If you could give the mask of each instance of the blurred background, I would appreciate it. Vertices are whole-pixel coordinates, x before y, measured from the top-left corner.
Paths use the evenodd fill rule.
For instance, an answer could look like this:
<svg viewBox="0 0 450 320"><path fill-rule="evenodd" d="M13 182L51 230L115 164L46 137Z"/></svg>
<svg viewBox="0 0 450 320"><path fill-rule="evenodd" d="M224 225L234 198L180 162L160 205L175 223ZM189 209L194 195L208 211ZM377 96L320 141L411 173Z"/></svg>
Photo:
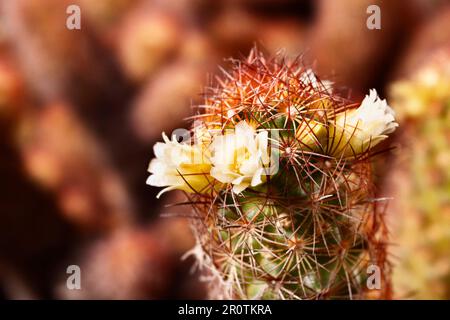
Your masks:
<svg viewBox="0 0 450 320"><path fill-rule="evenodd" d="M195 244L186 217L190 215L189 207L168 205L183 202L183 196L173 192L155 200L157 190L146 185L148 161L153 157L152 145L166 132L188 126L184 119L192 113L191 106L201 102L201 93L226 58L245 56L255 44L271 55L282 48L288 56L302 56L322 78L330 79L354 99L362 99L370 88L375 88L397 112L400 126L390 142L396 148L377 160L379 196L392 198L386 212L391 229L391 260L394 267L394 293L396 298L450 299L450 3L442 0L159 0L0 0L0 298L7 299L153 299L159 298L200 299L206 296L192 258L180 259ZM81 30L68 30L66 7L73 3L81 8ZM366 27L367 7L374 4L381 8L381 30L370 30ZM74 264L80 266L82 290L68 290L66 268Z"/></svg>

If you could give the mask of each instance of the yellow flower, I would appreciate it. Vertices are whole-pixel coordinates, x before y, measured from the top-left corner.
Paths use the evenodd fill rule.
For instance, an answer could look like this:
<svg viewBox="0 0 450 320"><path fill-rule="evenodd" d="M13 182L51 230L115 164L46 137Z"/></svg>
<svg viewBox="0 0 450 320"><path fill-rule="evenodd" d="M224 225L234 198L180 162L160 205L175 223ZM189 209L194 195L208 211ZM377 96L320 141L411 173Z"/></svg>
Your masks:
<svg viewBox="0 0 450 320"><path fill-rule="evenodd" d="M262 183L265 179L265 168L270 162L268 151L268 131L262 131L258 133L246 121L242 121L237 124L233 133L226 133L222 135L215 136L211 145L213 155L211 159L213 166L211 170L211 176L223 183L229 183L233 184L233 191L238 194L250 186L256 186Z"/></svg>
<svg viewBox="0 0 450 320"><path fill-rule="evenodd" d="M386 100L381 100L378 96L376 90L372 89L362 102L359 108L345 111L337 115L336 119L330 124L329 137L329 151L333 156L344 157L355 156L366 151L386 138L388 134L393 132L399 124L395 122L395 112L387 105Z"/></svg>
<svg viewBox="0 0 450 320"><path fill-rule="evenodd" d="M162 187L166 187L156 196L159 197L164 192L176 189L182 190L189 192L204 193L208 191L212 181L213 180L210 175L211 165L208 152L199 145L191 145L179 143L173 136L172 141L163 133L164 143L160 142L156 143L154 147L154 151L156 158L150 162L148 170L151 174L147 179L146 183L153 186Z"/></svg>
<svg viewBox="0 0 450 320"><path fill-rule="evenodd" d="M435 109L437 104L437 106L445 104L450 98L450 64L448 59L441 59L439 55L437 61L420 69L409 79L401 80L393 83L390 88L391 96L397 110L401 111L400 117L417 117L422 116L432 108Z"/></svg>

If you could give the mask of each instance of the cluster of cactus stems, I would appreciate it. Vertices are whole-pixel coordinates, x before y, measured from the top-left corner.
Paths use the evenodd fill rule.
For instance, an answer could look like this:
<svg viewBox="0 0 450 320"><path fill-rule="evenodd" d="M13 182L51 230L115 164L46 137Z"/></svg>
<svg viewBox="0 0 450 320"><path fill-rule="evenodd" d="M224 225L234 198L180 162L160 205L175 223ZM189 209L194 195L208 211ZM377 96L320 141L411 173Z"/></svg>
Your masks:
<svg viewBox="0 0 450 320"><path fill-rule="evenodd" d="M193 249L199 263L213 278L211 282L211 298L251 299L358 299L390 297L390 268L387 257L387 232L383 214L384 200L375 198L371 160L373 147L396 128L394 114L384 100L379 99L374 90L358 105L334 93L331 81L322 81L302 63L301 58L289 59L280 54L269 58L254 48L246 59L231 61L231 68L216 79L215 85L206 89L204 105L198 106L191 130L191 141L180 143L173 137L155 145L155 159L150 163L148 184L167 187L163 191L178 189L184 190L194 210L192 220L198 246ZM367 285L370 266L376 266L381 286L374 288Z"/></svg>

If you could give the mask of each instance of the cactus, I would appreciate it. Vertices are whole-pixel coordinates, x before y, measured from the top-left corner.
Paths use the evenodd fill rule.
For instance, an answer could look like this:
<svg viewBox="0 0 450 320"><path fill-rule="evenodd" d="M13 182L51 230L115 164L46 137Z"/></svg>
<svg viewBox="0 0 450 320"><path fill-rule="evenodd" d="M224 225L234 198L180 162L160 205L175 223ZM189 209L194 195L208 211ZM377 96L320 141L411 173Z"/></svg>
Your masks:
<svg viewBox="0 0 450 320"><path fill-rule="evenodd" d="M393 280L396 296L401 298L410 296L420 299L450 299L450 261L448 255L450 251L450 173L449 169L450 153L448 146L450 142L450 54L448 50L438 49L427 56L422 64L410 70L407 76L392 83L389 88L392 104L399 113L399 122L404 123L403 132L398 138L402 146L402 151L391 171L385 184L391 187L396 200L393 221L403 221L399 223L391 223L394 231L396 247L393 252L400 262L393 270Z"/></svg>
<svg viewBox="0 0 450 320"><path fill-rule="evenodd" d="M216 85L206 90L204 103L193 118L190 141L178 142L175 136L155 145L155 158L150 162L148 184L165 188L161 193L175 188L185 191L194 212L192 220L198 245L192 250L201 266L207 269L211 277L211 298L253 299L345 299L390 298L389 264L387 258L387 233L379 203L384 200L375 198L371 160L373 147L397 127L392 109L372 90L359 106L333 92L331 81L321 81L312 70L304 67L301 58L289 59L280 54L269 59L255 48L245 60L231 60L231 68L216 79ZM367 285L371 264L378 267L381 286L374 288Z"/></svg>

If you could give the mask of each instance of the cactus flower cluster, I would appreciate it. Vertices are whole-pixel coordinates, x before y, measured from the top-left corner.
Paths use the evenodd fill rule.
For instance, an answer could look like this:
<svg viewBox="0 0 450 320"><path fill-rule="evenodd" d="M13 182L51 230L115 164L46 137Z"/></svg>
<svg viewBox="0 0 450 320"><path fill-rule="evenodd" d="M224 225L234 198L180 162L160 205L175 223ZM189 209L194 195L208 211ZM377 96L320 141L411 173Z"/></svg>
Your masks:
<svg viewBox="0 0 450 320"><path fill-rule="evenodd" d="M379 200L375 196L371 161L372 149L398 127L393 110L372 89L359 105L336 94L332 82L320 79L311 69L305 67L300 59L289 60L280 54L269 58L255 48L245 60L231 60L231 67L216 79L215 86L206 89L204 105L198 106L188 141L178 142L177 138L163 135L164 141L154 146L155 159L150 162L148 184L164 188L161 192L177 189L185 191L194 210L193 228L197 238L197 245L194 251L200 265L212 276L210 292L212 298L253 299L341 299L390 298L389 264L387 257L387 233ZM367 287L368 268L374 264L380 272L380 288Z"/></svg>

